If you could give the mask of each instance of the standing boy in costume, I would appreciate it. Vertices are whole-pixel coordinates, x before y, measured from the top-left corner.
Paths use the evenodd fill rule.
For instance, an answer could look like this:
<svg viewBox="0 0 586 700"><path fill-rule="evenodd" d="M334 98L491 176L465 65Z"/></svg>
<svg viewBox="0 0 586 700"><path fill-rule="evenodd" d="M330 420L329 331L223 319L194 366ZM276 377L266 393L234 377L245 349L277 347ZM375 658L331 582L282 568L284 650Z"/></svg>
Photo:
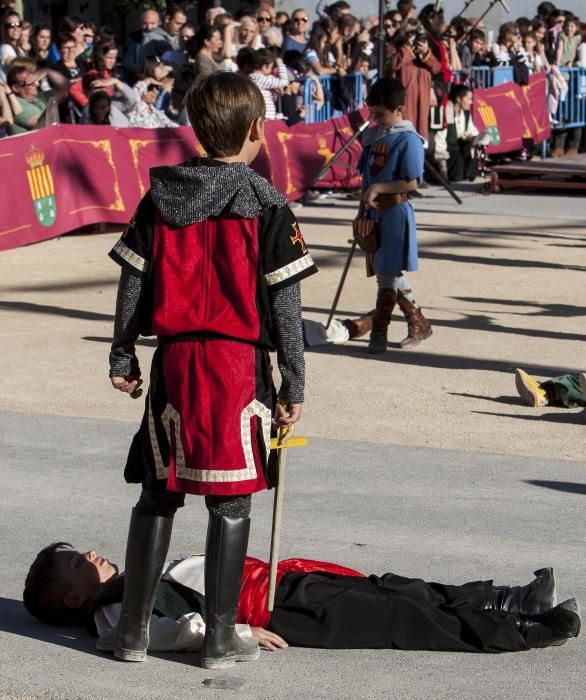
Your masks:
<svg viewBox="0 0 586 700"><path fill-rule="evenodd" d="M204 495L209 513L205 575L207 624L202 659L205 668L219 669L259 657L257 643L237 636L234 626L250 525L251 494L265 488L271 425L288 428L288 438L300 417L304 388L304 361L299 281L316 270L286 199L249 167L262 144L265 103L259 89L246 77L223 72L208 77L186 94L186 106L193 129L208 155L177 166L151 169L151 189L143 198L132 222L109 255L122 267L110 364L111 382L116 389L136 395L140 373L133 346L139 334L158 336L142 424L131 445L125 471L125 481L142 484L142 494L132 513L125 561L126 581L114 655L126 661L146 661L149 624L156 590L168 550L175 510L183 505L186 493ZM276 406L268 350L276 349L282 382Z"/></svg>
<svg viewBox="0 0 586 700"><path fill-rule="evenodd" d="M238 609L239 630L270 650L291 645L324 648L374 648L496 653L557 645L580 633L581 620L575 598L555 606L556 586L552 568L535 571L536 578L526 586L493 586L491 581L476 581L460 585L447 585L389 574L367 576L335 564L304 559L289 559L279 563L275 606L272 614L267 613L268 564L247 556ZM80 554L65 543L55 543L40 551L28 574L23 595L24 604L33 615L50 624L86 624L100 636L95 646L102 651L113 651L116 644L113 629L118 622L125 581L113 563L91 551ZM200 555L169 563L161 579L155 599L155 614L151 621L150 650L155 651L200 651L205 628L202 614L205 604L204 557Z"/></svg>
<svg viewBox="0 0 586 700"><path fill-rule="evenodd" d="M423 175L424 155L424 140L417 133L411 122L402 119L402 111L405 100L405 88L397 79L380 79L370 90L367 100L371 118L377 125L365 133L360 168L363 175L363 203L366 208L378 210L375 216L378 222L380 241L372 261L377 280L378 290L370 340L367 351L372 354L385 353L387 345L387 334L393 308L397 302L408 323L408 335L401 343L401 347L413 347L432 334L431 324L422 314L403 271L415 271L418 267L418 259L414 210L407 197L408 192L416 189Z"/></svg>

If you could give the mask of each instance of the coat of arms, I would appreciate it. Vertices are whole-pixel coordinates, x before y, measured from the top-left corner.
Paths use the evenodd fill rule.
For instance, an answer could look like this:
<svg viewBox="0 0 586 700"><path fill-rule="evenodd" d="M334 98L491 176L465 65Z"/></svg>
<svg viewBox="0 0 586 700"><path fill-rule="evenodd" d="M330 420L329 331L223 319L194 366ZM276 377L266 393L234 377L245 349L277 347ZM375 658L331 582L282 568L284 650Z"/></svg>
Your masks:
<svg viewBox="0 0 586 700"><path fill-rule="evenodd" d="M30 169L26 170L37 219L40 224L47 227L54 224L56 217L56 205L53 179L50 167L51 166L44 164L45 153L40 149L33 146L26 153L25 157Z"/></svg>

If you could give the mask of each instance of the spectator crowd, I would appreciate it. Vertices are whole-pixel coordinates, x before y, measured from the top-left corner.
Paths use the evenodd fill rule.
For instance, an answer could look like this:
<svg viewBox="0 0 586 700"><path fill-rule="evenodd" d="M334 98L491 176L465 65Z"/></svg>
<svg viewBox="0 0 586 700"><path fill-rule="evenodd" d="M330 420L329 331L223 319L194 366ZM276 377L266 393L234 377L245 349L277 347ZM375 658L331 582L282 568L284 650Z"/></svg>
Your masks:
<svg viewBox="0 0 586 700"><path fill-rule="evenodd" d="M549 78L551 115L568 90L564 67L586 66L586 26L576 16L545 1L538 4L535 17L521 17L501 25L495 37L480 18L458 16L448 21L434 3L419 9L412 0L390 2L381 27L377 16L357 17L359 5L340 0L328 5L321 1L317 7L318 19L312 23L307 10L299 7L290 14L276 11L271 3L243 4L233 15L221 7L210 7L201 26L192 24L182 4L169 4L163 12L154 8L141 11L138 29L120 37L108 26L96 26L82 17L65 16L55 29L45 24L31 24L4 1L0 27L0 135L20 134L55 122L155 128L172 127L188 123L182 100L188 88L215 71L240 71L256 83L265 98L267 119L283 119L290 126L306 118L305 94L315 105L330 101L335 110L343 111L357 107L349 76L361 74L365 91L379 76L399 78L407 90L404 115L430 143L437 161L450 179L472 179L476 172L474 145L481 139L470 117L477 68L510 67L515 80L526 85L531 74L545 72ZM555 132L551 155L575 154L581 148L582 131L579 127ZM381 54L385 64L378 65Z"/></svg>

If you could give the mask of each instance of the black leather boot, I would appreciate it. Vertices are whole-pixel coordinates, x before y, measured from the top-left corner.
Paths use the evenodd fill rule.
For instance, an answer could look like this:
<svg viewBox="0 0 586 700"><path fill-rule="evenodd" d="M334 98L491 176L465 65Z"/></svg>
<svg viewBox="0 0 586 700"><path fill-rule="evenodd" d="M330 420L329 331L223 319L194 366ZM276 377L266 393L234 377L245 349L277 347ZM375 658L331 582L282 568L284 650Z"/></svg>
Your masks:
<svg viewBox="0 0 586 700"><path fill-rule="evenodd" d="M126 552L124 590L121 614L117 629L116 647L114 653L116 657L122 660L139 662L146 661L149 638L149 626L156 593L169 547L173 523L173 516L165 517L154 515L144 515L135 507L132 512Z"/></svg>
<svg viewBox="0 0 586 700"><path fill-rule="evenodd" d="M235 630L237 611L243 570L247 548L250 525L250 518L217 516L210 513L206 545L205 574L206 625L202 656L203 668L215 670L233 667L237 661L251 661L257 659L261 653L255 640L240 637Z"/></svg>
<svg viewBox="0 0 586 700"><path fill-rule="evenodd" d="M367 353L372 354L383 354L387 348L387 341L388 329L391 319L392 312L397 300L397 291L392 288L379 288L377 294L376 308L372 322L372 329L369 342L367 349Z"/></svg>
<svg viewBox="0 0 586 700"><path fill-rule="evenodd" d="M543 613L532 615L519 615L518 628L525 639L529 648L543 648L556 645L562 645L570 638L577 637L581 628L581 619L576 599L572 598Z"/></svg>
<svg viewBox="0 0 586 700"><path fill-rule="evenodd" d="M548 610L556 605L556 585L554 573L552 568L544 568L533 572L536 578L529 584L525 586L505 587L507 586L493 587L484 609L510 612L514 613L537 614Z"/></svg>

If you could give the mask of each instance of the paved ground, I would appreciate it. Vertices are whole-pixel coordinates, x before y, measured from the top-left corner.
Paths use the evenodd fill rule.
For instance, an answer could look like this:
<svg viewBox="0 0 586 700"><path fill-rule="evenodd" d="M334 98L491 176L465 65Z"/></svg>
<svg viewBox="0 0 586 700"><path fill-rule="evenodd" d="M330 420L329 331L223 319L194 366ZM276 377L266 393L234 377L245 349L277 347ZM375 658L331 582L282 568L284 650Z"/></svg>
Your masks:
<svg viewBox="0 0 586 700"><path fill-rule="evenodd" d="M537 411L522 405L516 396L511 369L520 365L544 376L584 369L584 226L586 203L583 198L513 195L486 196L464 192L465 205L457 209L442 191L431 189L417 205L421 234L421 271L411 278L415 290L435 326L434 337L412 352L392 348L381 358L366 358L363 341L308 353L309 390L303 429L312 442L291 459L283 554L329 559L364 570L392 570L409 575L454 581L493 577L499 582L526 582L538 565L556 566L562 597L574 594L586 601L584 578L585 412L548 407ZM586 636L557 649L501 656L365 651L314 651L291 649L283 654L263 654L260 663L213 676L197 667L197 658L181 655L152 658L145 666L122 665L94 652L91 639L77 630L56 630L35 624L20 604L24 575L38 548L60 538L122 560L128 515L137 492L122 483L120 465L143 407L109 390L105 368L117 272L104 256L116 234L91 236L70 236L0 255L0 331L4 364L0 393L2 549L7 562L0 572L0 697L103 698L215 697L262 698L583 698L586 694L583 666ZM328 200L296 211L321 271L303 286L307 318L325 319L346 254L354 203ZM202 550L206 516L197 500L179 516L170 556ZM361 260L354 263L340 305L341 316L370 308L374 294L372 280L364 280ZM251 553L264 557L268 549L270 494L256 498ZM390 333L393 345L404 335L404 322L396 316ZM145 340L139 349L145 370L153 347Z"/></svg>

